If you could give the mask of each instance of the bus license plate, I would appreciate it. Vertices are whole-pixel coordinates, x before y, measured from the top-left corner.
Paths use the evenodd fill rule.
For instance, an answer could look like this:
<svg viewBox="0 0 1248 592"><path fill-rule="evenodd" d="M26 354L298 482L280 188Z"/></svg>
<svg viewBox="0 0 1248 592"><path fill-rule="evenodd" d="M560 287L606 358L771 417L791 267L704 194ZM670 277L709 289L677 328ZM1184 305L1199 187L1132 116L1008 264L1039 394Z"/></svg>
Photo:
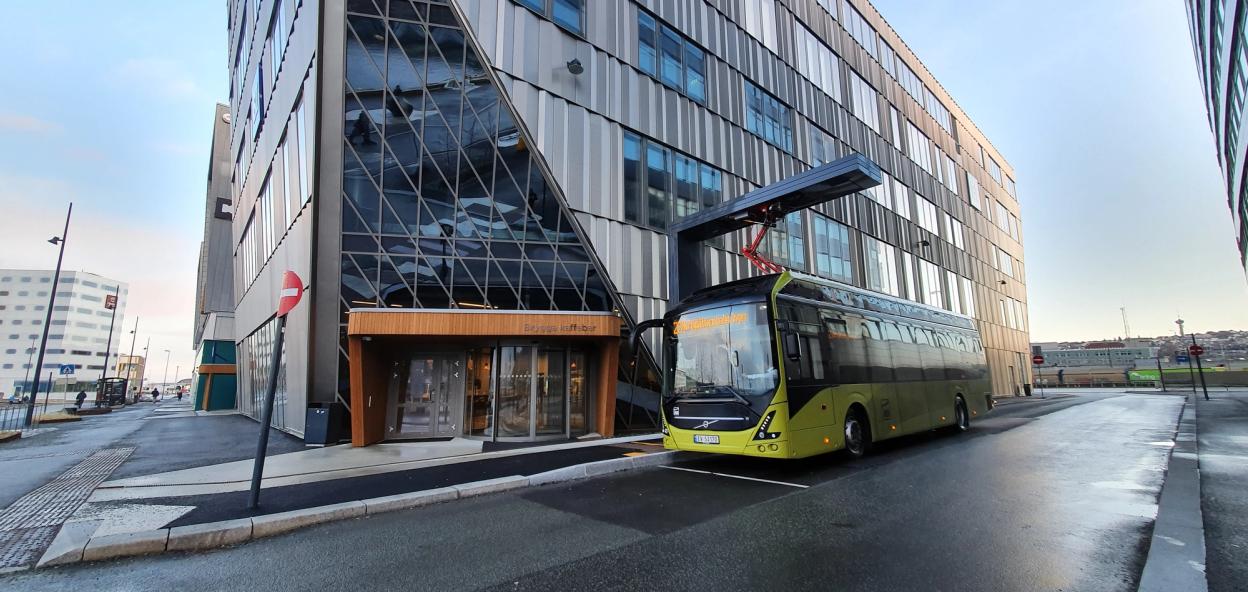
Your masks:
<svg viewBox="0 0 1248 592"><path fill-rule="evenodd" d="M695 434L693 437L695 443L704 444L719 444L720 442L719 435L713 435Z"/></svg>

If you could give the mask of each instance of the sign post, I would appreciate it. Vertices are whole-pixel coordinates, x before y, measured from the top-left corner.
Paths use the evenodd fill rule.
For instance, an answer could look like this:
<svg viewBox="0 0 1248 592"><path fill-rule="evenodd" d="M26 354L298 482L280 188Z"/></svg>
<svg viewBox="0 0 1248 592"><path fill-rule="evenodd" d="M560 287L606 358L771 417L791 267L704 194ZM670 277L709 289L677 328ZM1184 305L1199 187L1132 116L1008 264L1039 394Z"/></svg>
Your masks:
<svg viewBox="0 0 1248 592"><path fill-rule="evenodd" d="M1203 347L1196 343L1195 336L1196 335L1192 334L1192 344L1188 349L1189 354L1195 358L1198 373L1199 373L1201 385L1204 395L1205 400L1210 400L1203 372L1203 367L1201 363L1201 357L1204 352ZM1193 392L1195 395L1195 385L1193 381Z"/></svg>
<svg viewBox="0 0 1248 592"><path fill-rule="evenodd" d="M279 298L279 305L276 315L278 321L277 334L271 359L270 374L266 396L262 411L260 435L253 470L248 508L253 509L257 508L270 427L271 423L284 339L284 332L288 313L297 305L304 291L304 287L300 278L293 271L285 271Z"/></svg>

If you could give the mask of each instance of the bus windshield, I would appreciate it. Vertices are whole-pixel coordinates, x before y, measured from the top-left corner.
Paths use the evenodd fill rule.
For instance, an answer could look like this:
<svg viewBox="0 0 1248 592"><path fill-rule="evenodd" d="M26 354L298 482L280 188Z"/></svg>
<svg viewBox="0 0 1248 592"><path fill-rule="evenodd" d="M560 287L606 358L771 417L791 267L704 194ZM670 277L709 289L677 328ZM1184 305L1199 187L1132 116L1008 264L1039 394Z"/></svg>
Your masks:
<svg viewBox="0 0 1248 592"><path fill-rule="evenodd" d="M767 303L748 303L721 307L683 314L673 322L672 333L674 368L674 382L671 393L680 397L756 396L771 393L776 387L778 379L769 328Z"/></svg>

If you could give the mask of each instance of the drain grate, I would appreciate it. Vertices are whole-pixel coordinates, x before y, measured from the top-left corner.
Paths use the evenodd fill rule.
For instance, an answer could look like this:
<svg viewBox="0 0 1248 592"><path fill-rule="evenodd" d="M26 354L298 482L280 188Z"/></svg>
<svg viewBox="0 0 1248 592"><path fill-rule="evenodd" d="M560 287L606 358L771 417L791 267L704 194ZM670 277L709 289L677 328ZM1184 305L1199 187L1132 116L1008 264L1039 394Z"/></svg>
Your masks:
<svg viewBox="0 0 1248 592"><path fill-rule="evenodd" d="M99 484L127 459L134 447L101 450L92 454L49 482L22 497L0 513L0 569L32 564L52 540L60 525L73 514Z"/></svg>

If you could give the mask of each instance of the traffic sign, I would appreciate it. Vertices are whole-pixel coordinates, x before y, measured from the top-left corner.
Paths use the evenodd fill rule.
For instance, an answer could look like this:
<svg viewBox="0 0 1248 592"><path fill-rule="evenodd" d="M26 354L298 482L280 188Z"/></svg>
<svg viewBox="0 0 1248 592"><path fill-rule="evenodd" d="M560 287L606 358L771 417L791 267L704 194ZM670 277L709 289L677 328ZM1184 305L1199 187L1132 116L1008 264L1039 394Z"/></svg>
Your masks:
<svg viewBox="0 0 1248 592"><path fill-rule="evenodd" d="M73 375L75 372L75 365L71 364L60 364L59 367L59 375Z"/></svg>
<svg viewBox="0 0 1248 592"><path fill-rule="evenodd" d="M110 310L116 309L117 305L117 295L105 295L104 308Z"/></svg>
<svg viewBox="0 0 1248 592"><path fill-rule="evenodd" d="M1188 347L1188 352L1190 355L1198 357L1204 354L1204 350L1203 347L1197 344L1194 344Z"/></svg>
<svg viewBox="0 0 1248 592"><path fill-rule="evenodd" d="M1175 360L1176 358L1176 363L1188 363L1190 359L1188 355L1182 354L1177 354Z"/></svg>
<svg viewBox="0 0 1248 592"><path fill-rule="evenodd" d="M293 271L286 271L283 278L283 285L280 292L279 305L277 313L277 317L285 317L299 302L304 291L304 286L300 278Z"/></svg>
<svg viewBox="0 0 1248 592"><path fill-rule="evenodd" d="M1044 364L1045 360L1044 355L1037 354L1032 356L1032 361L1034 365L1040 365Z"/></svg>

